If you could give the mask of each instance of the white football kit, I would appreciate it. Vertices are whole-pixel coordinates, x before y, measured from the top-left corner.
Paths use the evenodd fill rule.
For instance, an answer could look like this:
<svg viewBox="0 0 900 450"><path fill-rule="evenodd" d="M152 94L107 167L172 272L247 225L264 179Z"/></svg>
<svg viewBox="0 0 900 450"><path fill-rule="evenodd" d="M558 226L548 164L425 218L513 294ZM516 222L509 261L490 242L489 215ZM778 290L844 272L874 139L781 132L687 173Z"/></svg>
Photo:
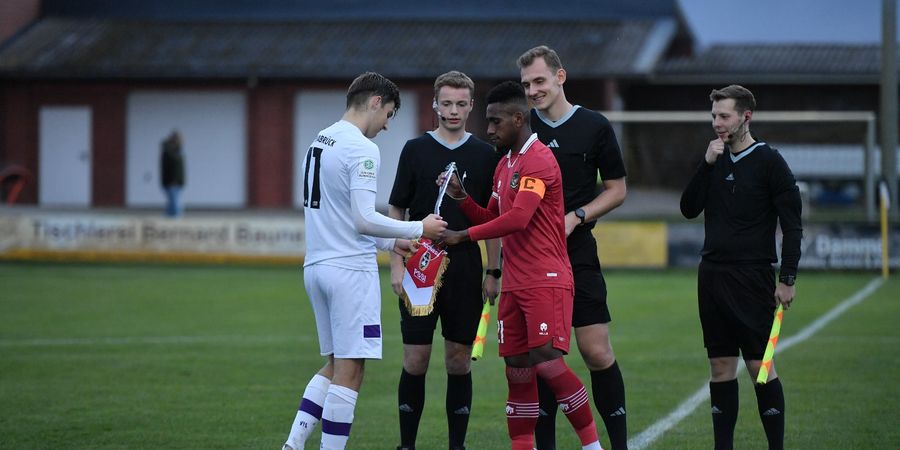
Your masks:
<svg viewBox="0 0 900 450"><path fill-rule="evenodd" d="M395 220L377 213L374 206L380 157L377 145L363 135L359 128L349 122L341 120L320 132L305 156L302 167L306 250L304 265L304 284L315 314L321 354L344 358L381 359L382 345L380 320L381 302L376 252L378 248L389 250L394 246L394 238L414 239L422 235L422 223Z"/></svg>

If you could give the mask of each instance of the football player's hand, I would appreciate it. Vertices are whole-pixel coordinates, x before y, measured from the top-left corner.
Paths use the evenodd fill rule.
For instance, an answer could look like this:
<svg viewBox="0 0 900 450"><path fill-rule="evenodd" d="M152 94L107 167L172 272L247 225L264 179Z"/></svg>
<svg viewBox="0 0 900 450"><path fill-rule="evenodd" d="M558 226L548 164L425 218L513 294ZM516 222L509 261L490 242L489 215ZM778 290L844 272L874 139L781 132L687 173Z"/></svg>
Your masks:
<svg viewBox="0 0 900 450"><path fill-rule="evenodd" d="M446 193L448 195L452 198L459 200L464 200L467 194L460 185L458 176L451 176ZM436 181L437 186L442 186L445 182L447 178L448 174L446 171L440 174Z"/></svg>
<svg viewBox="0 0 900 450"><path fill-rule="evenodd" d="M447 221L442 220L441 216L434 214L429 214L426 218L422 220L423 224L423 237L433 240L433 241L440 240L443 236L447 228Z"/></svg>
<svg viewBox="0 0 900 450"><path fill-rule="evenodd" d="M446 230L443 238L443 242L448 245L454 245L459 243L464 242L469 240L468 230L456 231L450 230Z"/></svg>

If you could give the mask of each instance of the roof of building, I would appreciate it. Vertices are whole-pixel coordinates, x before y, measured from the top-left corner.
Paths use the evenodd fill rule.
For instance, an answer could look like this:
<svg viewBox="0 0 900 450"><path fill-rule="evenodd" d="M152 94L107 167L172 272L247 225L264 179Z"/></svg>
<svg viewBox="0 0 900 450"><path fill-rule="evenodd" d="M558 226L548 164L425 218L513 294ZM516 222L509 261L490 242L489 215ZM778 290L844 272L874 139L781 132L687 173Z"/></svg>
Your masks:
<svg viewBox="0 0 900 450"><path fill-rule="evenodd" d="M0 77L15 78L319 78L347 78L371 69L393 77L431 77L448 69L458 69L476 77L516 77L515 57L532 46L546 44L563 54L571 78L622 77L647 75L663 55L679 28L675 18L637 18L626 20L533 21L389 20L186 21L115 18L45 17L0 48Z"/></svg>
<svg viewBox="0 0 900 450"><path fill-rule="evenodd" d="M328 20L478 20L483 21L506 20L549 21L564 20L616 20L674 16L678 11L677 0L567 0L564 5L550 5L544 0L518 0L513 4L506 0L455 0L451 2L428 0L394 0L388 1L356 0L92 0L42 0L43 16L123 18L155 20L202 21L231 20L245 21Z"/></svg>
<svg viewBox="0 0 900 450"><path fill-rule="evenodd" d="M875 44L730 44L715 45L691 57L669 59L659 63L654 73L653 81L679 83L703 83L740 78L747 83L791 83L801 81L805 83L878 83L880 74L881 48Z"/></svg>

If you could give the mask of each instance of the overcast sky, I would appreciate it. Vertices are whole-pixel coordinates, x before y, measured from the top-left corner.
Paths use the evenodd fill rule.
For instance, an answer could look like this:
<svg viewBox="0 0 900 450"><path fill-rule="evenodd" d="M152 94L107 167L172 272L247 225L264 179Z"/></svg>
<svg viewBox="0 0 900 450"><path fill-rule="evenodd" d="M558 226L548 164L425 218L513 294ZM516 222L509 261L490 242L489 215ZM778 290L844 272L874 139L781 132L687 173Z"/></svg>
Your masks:
<svg viewBox="0 0 900 450"><path fill-rule="evenodd" d="M699 43L704 46L714 43L757 42L825 42L852 43L876 43L881 41L881 0L678 0Z"/></svg>

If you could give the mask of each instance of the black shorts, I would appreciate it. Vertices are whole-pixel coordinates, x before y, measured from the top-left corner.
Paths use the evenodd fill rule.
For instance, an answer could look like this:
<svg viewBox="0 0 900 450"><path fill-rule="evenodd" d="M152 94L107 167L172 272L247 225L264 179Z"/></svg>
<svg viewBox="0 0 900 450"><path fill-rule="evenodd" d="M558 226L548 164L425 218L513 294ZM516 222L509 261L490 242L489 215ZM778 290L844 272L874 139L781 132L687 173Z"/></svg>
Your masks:
<svg viewBox="0 0 900 450"><path fill-rule="evenodd" d="M601 324L609 323L611 318L607 303L607 291L598 256L596 240L591 233L589 228L583 227L575 230L567 239L568 253L573 272L575 291L573 310L572 326L576 328L600 323Z"/></svg>
<svg viewBox="0 0 900 450"><path fill-rule="evenodd" d="M774 300L775 284L775 269L769 265L728 265L701 261L698 272L698 303L704 343L709 358L739 356L740 353L745 360L761 360L764 354L772 324L776 305Z"/></svg>
<svg viewBox="0 0 900 450"><path fill-rule="evenodd" d="M401 315L401 331L404 344L419 345L432 345L434 331L439 317L441 322L442 334L445 340L465 345L472 345L476 335L483 305L482 286L483 272L481 251L479 245L468 245L460 249L455 249L448 253L449 261L432 313L426 316L411 316L404 305L403 301L399 299L399 307Z"/></svg>

